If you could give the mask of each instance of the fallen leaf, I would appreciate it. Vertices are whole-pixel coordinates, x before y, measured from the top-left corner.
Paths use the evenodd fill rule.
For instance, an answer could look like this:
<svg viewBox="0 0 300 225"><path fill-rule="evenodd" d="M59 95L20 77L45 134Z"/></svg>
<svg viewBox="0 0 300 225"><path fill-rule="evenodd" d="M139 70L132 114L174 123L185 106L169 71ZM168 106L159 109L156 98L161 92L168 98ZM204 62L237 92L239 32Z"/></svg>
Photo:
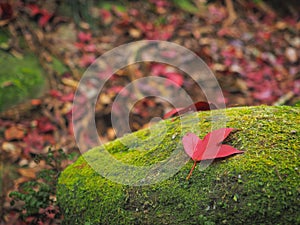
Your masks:
<svg viewBox="0 0 300 225"><path fill-rule="evenodd" d="M215 104L202 101L197 102L187 107L183 108L176 108L172 110L165 114L163 118L165 119L180 115L184 114L188 112L206 111L210 110L215 109L217 108Z"/></svg>
<svg viewBox="0 0 300 225"><path fill-rule="evenodd" d="M73 89L77 89L77 88L79 84L79 82L75 80L68 78L63 78L61 79L62 83L66 85L75 88Z"/></svg>
<svg viewBox="0 0 300 225"><path fill-rule="evenodd" d="M72 102L74 97L74 93L72 92L69 93L61 96L60 99L62 102Z"/></svg>
<svg viewBox="0 0 300 225"><path fill-rule="evenodd" d="M18 171L23 177L34 179L36 178L36 172L39 170L36 168L19 168Z"/></svg>
<svg viewBox="0 0 300 225"><path fill-rule="evenodd" d="M167 72L169 73L165 73L164 76L169 79L168 80L166 83L166 85L174 85L175 82L176 85L174 86L179 86L179 87L183 85L184 79L182 74L174 72ZM170 80L172 81L169 81Z"/></svg>
<svg viewBox="0 0 300 225"><path fill-rule="evenodd" d="M39 99L32 99L31 101L31 105L34 106L38 106L42 104L42 101Z"/></svg>
<svg viewBox="0 0 300 225"><path fill-rule="evenodd" d="M294 63L298 61L298 57L297 53L295 49L291 47L288 47L285 51L285 55L288 60L292 63Z"/></svg>
<svg viewBox="0 0 300 225"><path fill-rule="evenodd" d="M10 141L11 140L18 140L22 139L25 135L25 129L23 127L17 126L13 126L5 130L4 135L6 140Z"/></svg>
<svg viewBox="0 0 300 225"><path fill-rule="evenodd" d="M140 38L142 34L140 30L134 28L130 28L132 29L129 29L129 33L131 37L136 38Z"/></svg>
<svg viewBox="0 0 300 225"><path fill-rule="evenodd" d="M77 36L80 42L89 42L91 40L92 36L93 35L89 32L81 32L83 31L79 32Z"/></svg>
<svg viewBox="0 0 300 225"><path fill-rule="evenodd" d="M55 130L56 128L50 121L47 117L42 117L37 120L37 125L39 132L44 133L50 132Z"/></svg>
<svg viewBox="0 0 300 225"><path fill-rule="evenodd" d="M31 16L35 16L40 13L40 8L35 4L31 4L27 5L27 6L30 11Z"/></svg>
<svg viewBox="0 0 300 225"><path fill-rule="evenodd" d="M163 118L166 119L170 118L179 114L178 112L183 109L185 108L175 108L165 114Z"/></svg>
<svg viewBox="0 0 300 225"><path fill-rule="evenodd" d="M5 154L9 159L10 162L15 162L19 160L20 156L22 150L21 150L20 146L19 146L16 144L12 142L3 142L1 148L2 146L2 151L3 149L6 153Z"/></svg>
<svg viewBox="0 0 300 225"><path fill-rule="evenodd" d="M110 25L108 24L112 23L113 19L113 17L110 11L105 9L100 9L100 15L102 20L100 21L103 22L104 25Z"/></svg>
<svg viewBox="0 0 300 225"><path fill-rule="evenodd" d="M202 140L196 135L192 133L188 133L183 137L182 141L184 149L188 156L190 156L194 162L194 164L187 178L189 179L198 161L211 159L222 158L229 156L234 154L243 153L243 151L238 150L233 147L229 145L222 144L222 141L229 135L233 128L220 128L222 129L215 130L207 134Z"/></svg>
<svg viewBox="0 0 300 225"><path fill-rule="evenodd" d="M47 10L43 9L41 11L40 9L41 16L38 22L38 23L40 27L44 27L50 20L53 16L53 14L48 12Z"/></svg>
<svg viewBox="0 0 300 225"><path fill-rule="evenodd" d="M15 151L16 149L16 147L13 143L9 142L3 142L2 145L2 149L7 152Z"/></svg>
<svg viewBox="0 0 300 225"><path fill-rule="evenodd" d="M32 132L28 133L28 134L23 140L25 144L26 142L26 148L25 146L24 151L25 155L29 155L27 154L32 153L36 154L41 153L42 150L44 146L44 142L43 137L37 130L33 130Z"/></svg>
<svg viewBox="0 0 300 225"><path fill-rule="evenodd" d="M94 62L95 58L96 57L92 54L85 54L87 53L83 54L79 62L79 65L82 67L87 67Z"/></svg>

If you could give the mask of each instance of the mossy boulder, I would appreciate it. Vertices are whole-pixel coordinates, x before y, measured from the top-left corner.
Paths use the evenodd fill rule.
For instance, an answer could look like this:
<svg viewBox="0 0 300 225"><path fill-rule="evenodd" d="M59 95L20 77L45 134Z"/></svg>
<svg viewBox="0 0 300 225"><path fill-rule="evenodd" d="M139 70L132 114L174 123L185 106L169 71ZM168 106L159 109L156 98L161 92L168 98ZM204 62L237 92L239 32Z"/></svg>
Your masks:
<svg viewBox="0 0 300 225"><path fill-rule="evenodd" d="M46 86L46 78L44 72L39 64L37 57L32 54L27 54L23 55L23 58L17 58L7 53L0 52L0 68L1 66L0 75L0 112L5 110L12 106L16 105L29 99L41 97Z"/></svg>
<svg viewBox="0 0 300 225"><path fill-rule="evenodd" d="M266 105L256 107L243 107L209 111L190 114L183 117L162 121L150 128L136 132L99 147L92 149L79 158L76 162L65 169L59 178L57 196L59 204L64 215L64 224L224 224L300 224L300 164L299 160L300 148L300 108L284 106L272 107ZM141 166L154 164L169 157L176 146L183 150L181 142L182 136L187 132L192 132L202 137L213 129L224 126L224 121L227 127L235 127L237 131L229 136L227 143L246 152L221 160L215 161L209 166L201 171L196 168L189 180L185 179L194 162L190 160L173 175L164 181L148 185L135 186L116 183L102 176L91 167L91 160L93 168L96 164L106 164L101 157L101 151L106 150L117 159L128 164ZM162 136L161 130L164 130L163 140L157 145L156 139ZM212 128L212 120L217 121L217 125ZM111 170L110 165L105 165Z"/></svg>

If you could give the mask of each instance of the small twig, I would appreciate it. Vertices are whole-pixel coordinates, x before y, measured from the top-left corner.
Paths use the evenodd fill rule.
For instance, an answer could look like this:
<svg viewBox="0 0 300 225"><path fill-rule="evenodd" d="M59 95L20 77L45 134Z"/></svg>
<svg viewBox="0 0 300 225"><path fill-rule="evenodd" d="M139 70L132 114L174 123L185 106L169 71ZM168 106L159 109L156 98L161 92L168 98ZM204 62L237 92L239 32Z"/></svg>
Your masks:
<svg viewBox="0 0 300 225"><path fill-rule="evenodd" d="M279 98L273 105L278 106L283 105L295 96L295 93L293 91L289 91L289 92Z"/></svg>
<svg viewBox="0 0 300 225"><path fill-rule="evenodd" d="M233 24L237 18L236 12L235 12L232 0L225 0L226 7L228 12L228 18L225 20L224 25L225 26L229 26Z"/></svg>
<svg viewBox="0 0 300 225"><path fill-rule="evenodd" d="M278 177L280 181L283 181L282 177L281 177L277 168L276 166L275 169L275 170Z"/></svg>
<svg viewBox="0 0 300 225"><path fill-rule="evenodd" d="M198 161L194 161L194 163L186 179L187 181L189 179L192 174L192 173L196 166L197 162Z"/></svg>

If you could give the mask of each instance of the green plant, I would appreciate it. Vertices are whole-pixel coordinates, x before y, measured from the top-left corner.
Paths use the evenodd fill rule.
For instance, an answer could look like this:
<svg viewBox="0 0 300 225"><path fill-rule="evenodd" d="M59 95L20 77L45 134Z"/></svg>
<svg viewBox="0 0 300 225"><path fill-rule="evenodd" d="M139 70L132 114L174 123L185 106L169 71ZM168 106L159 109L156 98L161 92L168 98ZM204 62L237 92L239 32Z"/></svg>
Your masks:
<svg viewBox="0 0 300 225"><path fill-rule="evenodd" d="M61 215L55 199L57 179L60 173L64 168L63 161L74 158L75 154L68 155L61 149L57 150L57 151L49 149L46 155L36 155L35 162L39 163L43 160L48 168L41 170L37 176L37 180L25 182L26 183L21 184L17 191L11 192L9 196L12 198L11 202L11 206L20 205L15 209L20 212L21 218L22 220L31 224L43 223L47 222L47 224L56 224L55 221L61 217ZM15 204L18 202L20 204Z"/></svg>

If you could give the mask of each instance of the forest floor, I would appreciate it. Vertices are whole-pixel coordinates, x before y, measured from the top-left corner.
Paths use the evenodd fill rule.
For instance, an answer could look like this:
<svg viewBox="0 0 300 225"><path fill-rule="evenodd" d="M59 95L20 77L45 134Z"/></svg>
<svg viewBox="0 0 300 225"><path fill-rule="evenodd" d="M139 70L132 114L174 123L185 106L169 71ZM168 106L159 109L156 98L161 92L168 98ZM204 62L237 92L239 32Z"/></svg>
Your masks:
<svg viewBox="0 0 300 225"><path fill-rule="evenodd" d="M46 157L40 159L38 165L36 158L40 155L46 156L50 146L57 158L61 156L57 150L62 149L65 154L79 153L74 137L72 123L72 101L81 76L86 69L97 57L122 44L140 40L162 40L177 43L195 52L209 67L215 75L222 89L225 101L227 107L250 105L294 105L300 102L300 19L299 10L280 6L280 12L261 2L237 1L231 8L228 0L225 5L217 2L195 4L190 1L150 1L145 2L133 1L112 4L106 1L101 5L73 8L67 5L58 5L53 1L30 3L17 2L13 4L0 3L0 30L9 34L9 38L0 42L0 54L9 54L15 57L20 57L27 51L35 53L49 82L42 97L32 99L17 105L0 113L0 150L1 157L0 172L1 176L0 217L0 224L59 224L62 218L55 203L55 194L51 194L51 200L45 200L49 206L38 207L37 212L29 213L23 201L11 206L12 198L8 196L11 191L18 190L22 192L20 185L29 181L44 181L37 176L42 170L52 168ZM112 105L117 94L134 79L152 74L173 80L180 87L187 90L194 101L205 101L203 94L195 88L184 73L170 66L154 63L147 63L128 67L119 71L108 81L104 90L100 95L96 107L96 122L100 139L105 143L116 138L110 119ZM148 126L153 117L162 117L172 106L155 98L146 98L138 102L131 111L130 120L132 130L138 130ZM54 166L58 172L76 159L63 157L59 164ZM12 83L6 81L0 84L2 91ZM145 84L141 89L154 88L149 84Z"/></svg>

